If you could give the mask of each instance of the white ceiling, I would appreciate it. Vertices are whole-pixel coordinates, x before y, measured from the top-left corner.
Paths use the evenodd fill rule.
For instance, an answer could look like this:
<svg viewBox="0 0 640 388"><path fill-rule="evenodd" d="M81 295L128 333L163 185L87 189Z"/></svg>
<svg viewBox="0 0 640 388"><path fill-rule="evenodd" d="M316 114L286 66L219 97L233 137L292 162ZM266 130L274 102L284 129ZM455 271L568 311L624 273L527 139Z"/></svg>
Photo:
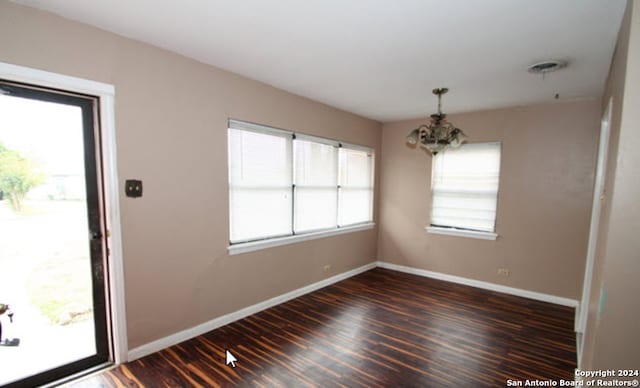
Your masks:
<svg viewBox="0 0 640 388"><path fill-rule="evenodd" d="M383 122L427 116L435 110L436 100L430 91L436 87L448 87L452 90L443 98L443 111L456 112L522 105L552 101L556 92L561 100L597 97L602 94L626 0L174 0L14 0L19 3L39 8L122 35L149 43L341 109ZM544 77L526 72L528 65L549 58L568 60L569 67Z"/></svg>

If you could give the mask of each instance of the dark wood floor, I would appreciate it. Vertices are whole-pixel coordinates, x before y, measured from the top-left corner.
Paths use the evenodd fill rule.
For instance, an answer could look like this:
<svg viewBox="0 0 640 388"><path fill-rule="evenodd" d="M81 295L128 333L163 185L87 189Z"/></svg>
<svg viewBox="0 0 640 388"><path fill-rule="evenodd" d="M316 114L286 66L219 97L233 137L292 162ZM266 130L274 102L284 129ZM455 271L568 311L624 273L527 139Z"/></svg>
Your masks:
<svg viewBox="0 0 640 388"><path fill-rule="evenodd" d="M505 386L507 380L540 379L571 380L576 363L573 309L383 269L378 268L269 309L170 348L76 383L78 387L127 387L256 386L319 387L392 386L460 387ZM224 365L226 348L238 359L236 368Z"/></svg>

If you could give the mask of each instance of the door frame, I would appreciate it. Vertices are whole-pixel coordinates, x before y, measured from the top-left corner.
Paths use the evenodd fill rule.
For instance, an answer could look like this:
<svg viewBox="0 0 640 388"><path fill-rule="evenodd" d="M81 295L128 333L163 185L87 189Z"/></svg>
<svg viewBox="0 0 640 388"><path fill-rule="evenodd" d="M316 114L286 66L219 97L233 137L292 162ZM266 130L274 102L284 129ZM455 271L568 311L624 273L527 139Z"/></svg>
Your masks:
<svg viewBox="0 0 640 388"><path fill-rule="evenodd" d="M593 193L593 199L588 243L582 295L576 327L576 332L580 334L578 344L578 361L580 366L581 356L584 343L584 334L586 327L588 316L593 271L595 256L597 248L597 240L601 217L602 203L605 198L606 168L607 163L613 102L613 97L610 97L601 120L600 132Z"/></svg>
<svg viewBox="0 0 640 388"><path fill-rule="evenodd" d="M108 299L109 319L113 351L113 362L119 364L127 361L128 346L127 340L124 277L118 183L115 124L115 87L109 84L36 69L0 62L0 77L7 80L95 96L99 98L99 118L100 130L96 134L96 139L101 148L95 151L102 156L104 205L105 209L104 219L107 229L105 238L109 249L107 253L108 289L106 294Z"/></svg>

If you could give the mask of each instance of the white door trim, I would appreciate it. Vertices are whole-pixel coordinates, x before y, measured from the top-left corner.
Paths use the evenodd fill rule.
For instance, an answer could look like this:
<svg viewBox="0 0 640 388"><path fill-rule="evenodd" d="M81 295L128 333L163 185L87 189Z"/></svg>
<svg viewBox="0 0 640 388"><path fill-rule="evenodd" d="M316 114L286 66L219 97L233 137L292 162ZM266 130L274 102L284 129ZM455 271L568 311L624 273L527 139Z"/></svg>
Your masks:
<svg viewBox="0 0 640 388"><path fill-rule="evenodd" d="M605 194L605 187L606 169L610 131L610 125L613 101L611 97L608 102L607 107L601 121L601 125L595 179L589 236L585 270L582 295L579 314L576 324L576 331L579 333L584 333L588 317L589 303L594 262L597 245L597 239L600 222L601 209ZM582 335L578 349L582 349L584 335ZM581 355L578 358L580 361Z"/></svg>
<svg viewBox="0 0 640 388"><path fill-rule="evenodd" d="M109 296L111 325L114 351L114 362L119 363L127 361L128 346L127 341L123 262L120 217L117 167L114 100L115 96L115 89L113 85L11 64L0 62L0 78L12 81L21 82L80 93L91 95L99 97L100 105L100 123L101 131L103 182L107 212L104 216L108 228L109 264Z"/></svg>

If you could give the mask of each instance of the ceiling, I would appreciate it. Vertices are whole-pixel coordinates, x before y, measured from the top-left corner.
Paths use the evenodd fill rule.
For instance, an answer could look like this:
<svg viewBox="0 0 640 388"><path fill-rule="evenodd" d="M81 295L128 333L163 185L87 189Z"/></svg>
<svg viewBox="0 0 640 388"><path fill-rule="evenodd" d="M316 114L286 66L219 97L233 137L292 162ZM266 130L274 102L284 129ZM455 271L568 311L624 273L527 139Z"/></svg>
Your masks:
<svg viewBox="0 0 640 388"><path fill-rule="evenodd" d="M356 114L383 122L427 116L436 109L436 98L430 92L435 87L447 87L451 90L443 99L443 110L447 113L526 105L553 101L556 93L564 100L598 97L602 94L626 2L622 0L278 0L13 0L18 3L42 9L131 38L139 40ZM529 65L547 59L559 59L569 61L569 67L543 76L526 72Z"/></svg>

